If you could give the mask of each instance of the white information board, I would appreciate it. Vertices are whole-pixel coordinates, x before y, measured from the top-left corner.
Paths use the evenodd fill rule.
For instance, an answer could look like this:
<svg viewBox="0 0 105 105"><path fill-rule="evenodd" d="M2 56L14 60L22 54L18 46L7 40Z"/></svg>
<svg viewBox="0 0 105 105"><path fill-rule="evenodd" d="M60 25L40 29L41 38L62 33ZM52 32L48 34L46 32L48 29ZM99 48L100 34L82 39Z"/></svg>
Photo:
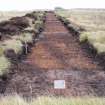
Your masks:
<svg viewBox="0 0 105 105"><path fill-rule="evenodd" d="M54 89L65 89L65 80L54 80Z"/></svg>

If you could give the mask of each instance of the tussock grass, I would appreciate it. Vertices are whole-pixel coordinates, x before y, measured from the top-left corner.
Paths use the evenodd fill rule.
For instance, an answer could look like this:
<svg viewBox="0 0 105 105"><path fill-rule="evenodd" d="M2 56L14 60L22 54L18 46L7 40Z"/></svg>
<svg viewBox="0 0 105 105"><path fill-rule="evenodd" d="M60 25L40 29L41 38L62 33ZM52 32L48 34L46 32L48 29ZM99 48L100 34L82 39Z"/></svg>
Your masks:
<svg viewBox="0 0 105 105"><path fill-rule="evenodd" d="M0 55L1 57L4 53L4 51L2 47L0 45Z"/></svg>
<svg viewBox="0 0 105 105"><path fill-rule="evenodd" d="M10 72L8 70L11 64L9 60L4 55L4 51L11 49L14 50L15 53L17 54L21 54L23 50L23 44L22 42L28 43L32 43L33 41L33 36L35 36L31 33L27 33L29 32L25 33L24 32L20 35L11 37L11 39L7 40L4 41L0 43L0 75L4 75L2 74ZM32 14L34 17L35 18L31 18L27 17L28 23L29 23L29 27L25 28L25 30L39 32L39 31L43 26L43 22L44 12L36 12ZM14 105L14 103L12 104Z"/></svg>
<svg viewBox="0 0 105 105"><path fill-rule="evenodd" d="M65 24L69 24L70 22L67 18L63 17L60 17Z"/></svg>
<svg viewBox="0 0 105 105"><path fill-rule="evenodd" d="M11 40L7 40L2 43L2 47L4 50L13 49L15 52L17 54L22 52L22 48L23 44L22 45L21 41L13 39Z"/></svg>
<svg viewBox="0 0 105 105"><path fill-rule="evenodd" d="M33 34L31 33L22 33L22 34L18 36L14 36L13 39L19 40L26 43L32 43L33 41Z"/></svg>
<svg viewBox="0 0 105 105"><path fill-rule="evenodd" d="M73 23L71 23L67 25L69 28L72 28L76 31L80 31L80 27L79 27L75 24Z"/></svg>
<svg viewBox="0 0 105 105"><path fill-rule="evenodd" d="M83 29L87 30L81 33L80 34L80 42L84 42L88 41L97 51L100 55L100 53L105 53L105 25L104 21L105 17L105 10L88 10L82 9L84 10L78 9L75 9L71 10L60 10L56 12L59 16L63 16L63 18L66 17L64 18L69 19L70 23L73 22L77 24L78 24L78 26L83 27L85 28ZM71 27L77 31L79 31L79 28L78 27L74 27L77 25L72 24L68 24L68 27Z"/></svg>
<svg viewBox="0 0 105 105"><path fill-rule="evenodd" d="M27 19L31 28L33 28L34 24L33 24L35 20L27 17Z"/></svg>
<svg viewBox="0 0 105 105"><path fill-rule="evenodd" d="M104 31L98 31L94 32L85 32L81 33L80 37L80 41L84 41L84 40L88 39L89 42L92 43L94 42L105 43L105 35Z"/></svg>
<svg viewBox="0 0 105 105"><path fill-rule="evenodd" d="M105 44L100 43L96 42L97 43L93 43L93 47L96 49L98 54L105 53Z"/></svg>
<svg viewBox="0 0 105 105"><path fill-rule="evenodd" d="M34 12L32 14L33 17L35 17L32 19L32 18L27 17L28 22L29 21L29 25L30 25L30 27L28 27L25 30L33 31L36 32L36 33L39 32L39 29L43 28L43 19L44 19L44 12ZM35 19L34 19L35 18Z"/></svg>
<svg viewBox="0 0 105 105"><path fill-rule="evenodd" d="M88 41L92 46L93 44L93 46L97 51L100 55L100 53L105 53L105 35L104 31L100 31L96 32L85 32L81 33L80 38L80 42L83 42Z"/></svg>
<svg viewBox="0 0 105 105"><path fill-rule="evenodd" d="M79 39L81 41L79 42L84 42L88 40L88 38L90 35L90 33L88 32L82 32Z"/></svg>
<svg viewBox="0 0 105 105"><path fill-rule="evenodd" d="M43 27L43 22L38 20L36 21L35 22L35 29L39 29L38 30Z"/></svg>
<svg viewBox="0 0 105 105"><path fill-rule="evenodd" d="M34 30L35 25L31 26L33 27L28 27L23 30L26 31L30 31L35 32L35 28Z"/></svg>
<svg viewBox="0 0 105 105"><path fill-rule="evenodd" d="M102 98L63 98L49 97L41 97L37 98L37 99L32 101L32 105L104 105L105 103L105 102L104 98L100 99Z"/></svg>
<svg viewBox="0 0 105 105"><path fill-rule="evenodd" d="M81 27L71 21L67 18L66 17L62 17L62 15L58 15L58 18L66 25L67 25L68 28L73 30L77 32L81 31L82 29L83 31L83 27Z"/></svg>
<svg viewBox="0 0 105 105"><path fill-rule="evenodd" d="M7 74L9 72L9 68L11 64L9 60L3 55L1 56L0 57L0 76L4 75L2 74Z"/></svg>
<svg viewBox="0 0 105 105"><path fill-rule="evenodd" d="M105 98L90 97L89 99L89 97L85 97L71 98L64 98L50 97L39 97L35 99L31 99L33 100L27 102L26 100L21 97L20 97L17 95L13 96L6 96L1 98L0 101L0 105L105 105Z"/></svg>
<svg viewBox="0 0 105 105"><path fill-rule="evenodd" d="M36 14L37 18L37 20L43 20L44 14L44 12L40 12Z"/></svg>
<svg viewBox="0 0 105 105"><path fill-rule="evenodd" d="M0 101L0 105L29 105L24 99L17 95L13 96L7 96L1 97Z"/></svg>
<svg viewBox="0 0 105 105"><path fill-rule="evenodd" d="M105 25L104 21L105 17L105 10L94 10L96 9L91 10L87 9L87 10L82 9L84 10L75 9L73 10L64 11L66 12L65 15L68 14L70 15L66 17L68 18L72 21L83 27L88 31L94 31L97 30L95 31L100 30L105 30Z"/></svg>

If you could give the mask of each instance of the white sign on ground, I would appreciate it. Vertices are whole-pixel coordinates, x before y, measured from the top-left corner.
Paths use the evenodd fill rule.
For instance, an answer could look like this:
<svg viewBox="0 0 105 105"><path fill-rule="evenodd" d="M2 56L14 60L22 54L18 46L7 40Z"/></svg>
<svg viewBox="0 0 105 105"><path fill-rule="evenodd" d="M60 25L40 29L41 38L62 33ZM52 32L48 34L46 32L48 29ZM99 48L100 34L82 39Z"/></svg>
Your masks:
<svg viewBox="0 0 105 105"><path fill-rule="evenodd" d="M65 89L65 80L54 80L54 89Z"/></svg>

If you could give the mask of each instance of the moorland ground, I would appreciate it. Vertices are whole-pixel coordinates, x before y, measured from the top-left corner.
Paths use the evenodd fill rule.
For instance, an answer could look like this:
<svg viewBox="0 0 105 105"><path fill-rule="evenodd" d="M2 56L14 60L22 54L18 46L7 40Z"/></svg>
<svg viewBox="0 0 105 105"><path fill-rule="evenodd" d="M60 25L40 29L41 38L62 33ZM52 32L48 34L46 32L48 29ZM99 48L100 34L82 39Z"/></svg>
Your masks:
<svg viewBox="0 0 105 105"><path fill-rule="evenodd" d="M16 58L16 62L12 65L10 72L7 77L6 80L4 79L0 81L0 88L1 94L9 95L17 93L25 97L33 97L45 95L48 96L62 96L69 97L74 96L72 97L80 96L78 97L85 96L91 96L104 97L105 95L105 71L103 67L96 61L94 60L92 55L86 52L86 47L81 47L81 44L76 36L72 31L68 30L61 21L57 18L53 12L48 12L47 14L46 12L46 17L44 25L44 29L41 33L36 36L38 37L30 37L34 39L35 39L35 43L31 43L31 49L29 48L30 49L28 54L24 56L24 54L23 53L20 60ZM56 80L57 79L64 79L66 82L66 89L62 90L58 90L54 89L54 80ZM32 32L36 30L34 25L34 30L31 30ZM31 29L34 23L34 21L32 26L32 22L31 24ZM28 15L32 18L33 15ZM31 33L27 35L32 35L32 33ZM72 19L72 17L69 18ZM21 35L24 33L20 34Z"/></svg>

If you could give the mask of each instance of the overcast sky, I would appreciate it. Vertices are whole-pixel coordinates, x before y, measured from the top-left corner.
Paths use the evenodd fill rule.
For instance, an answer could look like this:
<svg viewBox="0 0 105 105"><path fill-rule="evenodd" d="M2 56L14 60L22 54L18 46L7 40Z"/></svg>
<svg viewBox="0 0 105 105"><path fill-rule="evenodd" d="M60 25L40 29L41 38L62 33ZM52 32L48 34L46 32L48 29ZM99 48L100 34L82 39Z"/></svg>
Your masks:
<svg viewBox="0 0 105 105"><path fill-rule="evenodd" d="M105 8L105 0L0 0L0 10L5 10L3 11L12 10L23 10L21 11L25 10L40 9L53 9L54 7L58 7L69 8L67 9L72 8Z"/></svg>

